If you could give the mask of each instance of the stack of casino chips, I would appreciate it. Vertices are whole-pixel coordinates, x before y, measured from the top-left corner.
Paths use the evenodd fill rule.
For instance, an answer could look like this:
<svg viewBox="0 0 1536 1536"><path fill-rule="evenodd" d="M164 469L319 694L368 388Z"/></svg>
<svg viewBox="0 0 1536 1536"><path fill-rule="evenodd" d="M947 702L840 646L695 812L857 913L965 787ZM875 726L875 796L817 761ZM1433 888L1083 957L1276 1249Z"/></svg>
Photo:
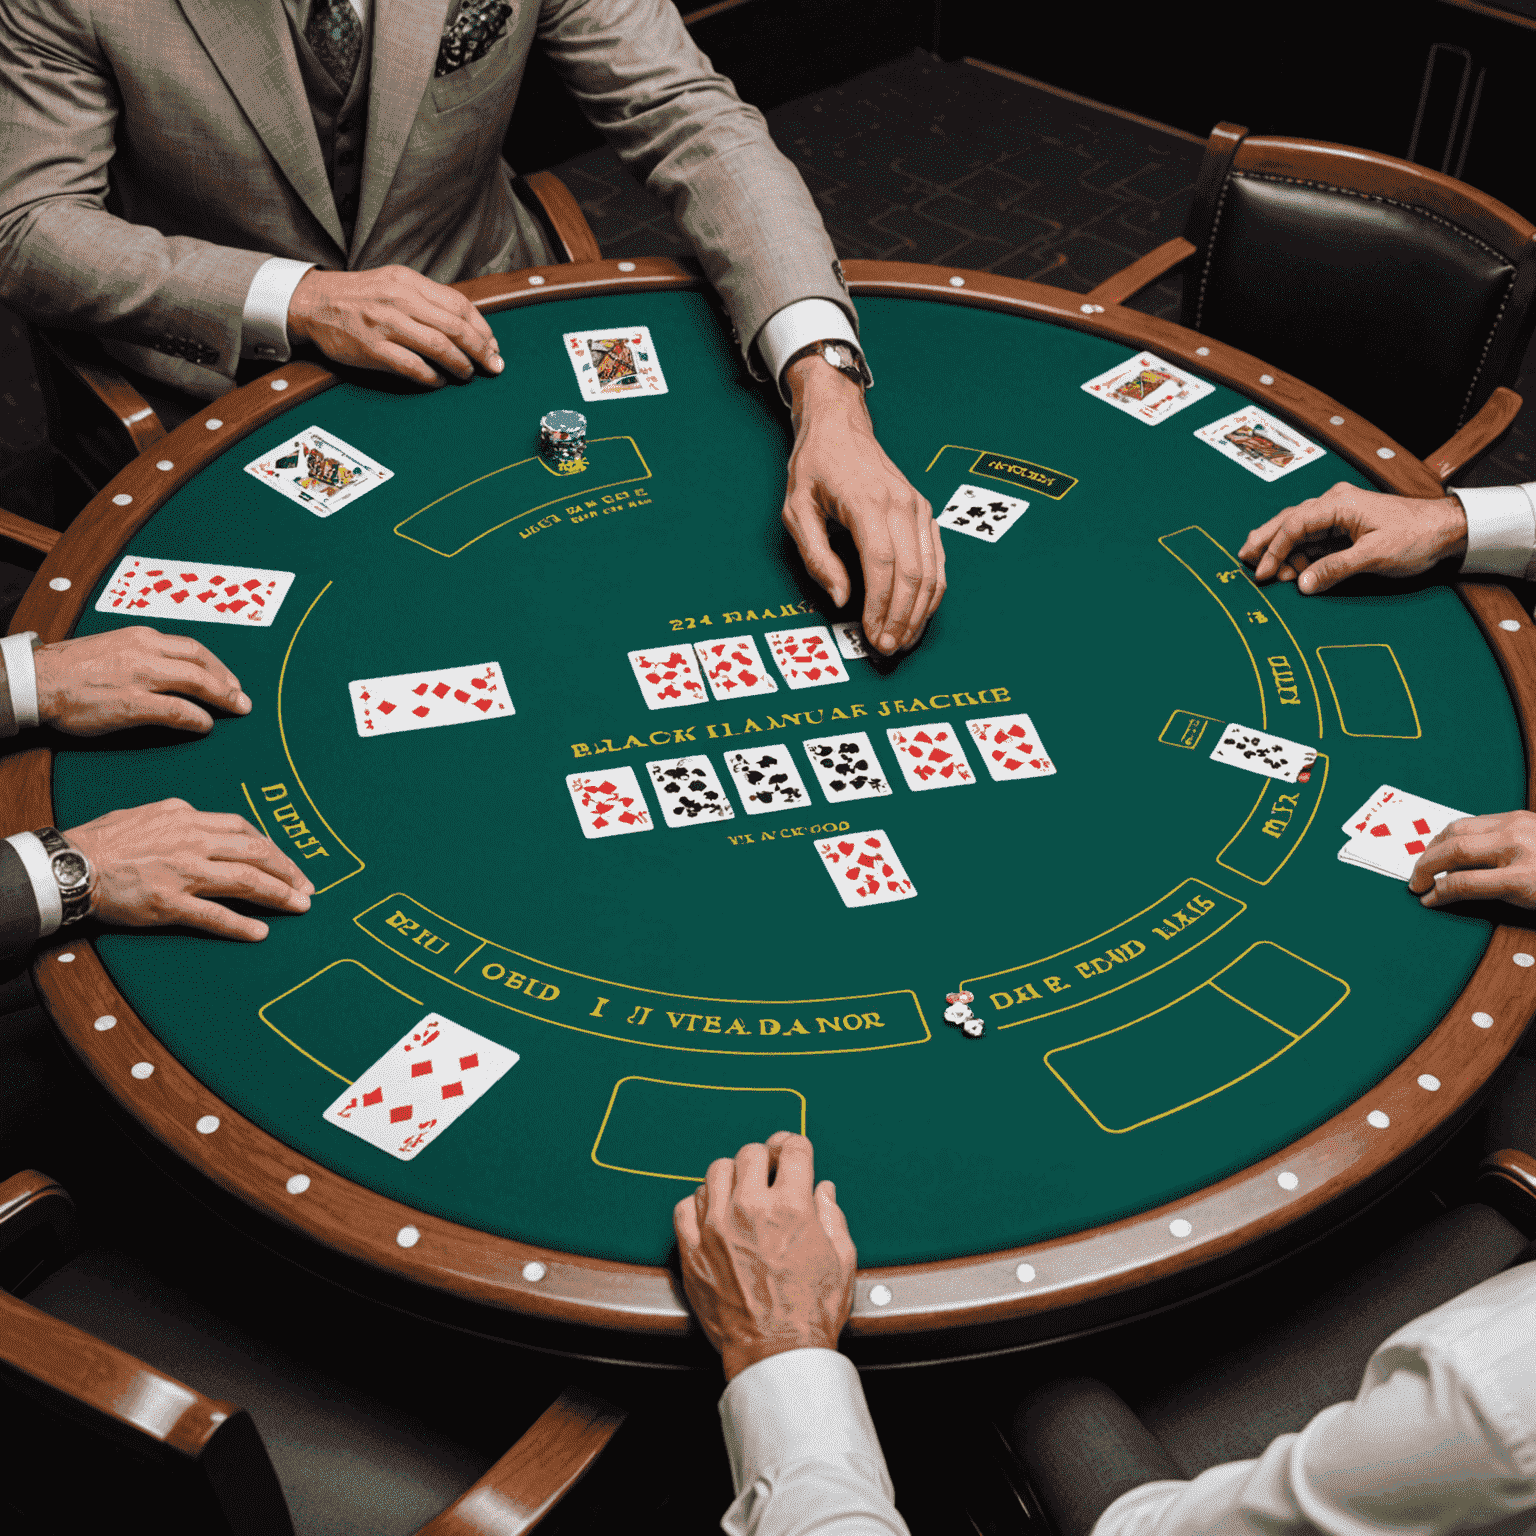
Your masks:
<svg viewBox="0 0 1536 1536"><path fill-rule="evenodd" d="M587 423L585 416L579 412L567 410L554 410L544 415L540 422L539 437L539 451L541 459L555 472L565 474L577 473L587 468L585 451Z"/></svg>
<svg viewBox="0 0 1536 1536"><path fill-rule="evenodd" d="M984 1032L984 1021L972 1013L970 1005L975 995L968 991L961 992L946 995L947 1006L944 1017L947 1023L960 1028L967 1038L980 1038Z"/></svg>

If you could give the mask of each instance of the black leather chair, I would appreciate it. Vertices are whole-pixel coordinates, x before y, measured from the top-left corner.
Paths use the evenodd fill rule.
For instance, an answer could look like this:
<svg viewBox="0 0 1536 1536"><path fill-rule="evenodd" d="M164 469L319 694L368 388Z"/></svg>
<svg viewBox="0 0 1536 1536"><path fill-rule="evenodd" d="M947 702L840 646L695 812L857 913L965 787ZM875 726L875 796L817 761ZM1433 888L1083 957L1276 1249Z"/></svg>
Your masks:
<svg viewBox="0 0 1536 1536"><path fill-rule="evenodd" d="M1491 445L1513 419L1521 403L1512 390L1536 316L1536 226L1476 188L1408 161L1351 147L1277 136L1252 136L1240 125L1221 123L1210 135L1185 234L1161 246L1090 292L1089 300L1118 304L1181 265L1185 268L1182 324L1218 338L1325 391L1427 461L1443 482Z"/></svg>

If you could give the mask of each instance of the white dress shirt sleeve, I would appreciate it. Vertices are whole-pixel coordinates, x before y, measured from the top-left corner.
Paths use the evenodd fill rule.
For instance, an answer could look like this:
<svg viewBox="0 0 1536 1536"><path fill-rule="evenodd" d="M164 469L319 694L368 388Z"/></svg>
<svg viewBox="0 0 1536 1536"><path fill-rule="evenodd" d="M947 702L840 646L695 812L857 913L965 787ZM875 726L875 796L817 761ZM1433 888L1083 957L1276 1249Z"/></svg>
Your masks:
<svg viewBox="0 0 1536 1536"><path fill-rule="evenodd" d="M1462 568L1463 573L1524 577L1536 559L1536 482L1522 485L1476 489L1457 488L1451 492L1464 508L1467 521L1467 551Z"/></svg>
<svg viewBox="0 0 1536 1536"><path fill-rule="evenodd" d="M894 1492L854 1366L834 1350L806 1348L776 1354L745 1369L729 1385L718 1404L737 1497L720 1523L728 1536L904 1536L909 1532L894 1504Z"/></svg>
<svg viewBox="0 0 1536 1536"><path fill-rule="evenodd" d="M17 731L39 725L39 716L33 644L37 637L35 631L0 638L0 663L3 667Z"/></svg>
<svg viewBox="0 0 1536 1536"><path fill-rule="evenodd" d="M247 293L242 315L241 356L279 363L288 361L291 355L287 326L288 311L293 292L304 275L314 264L286 258L274 257L268 259L255 273Z"/></svg>
<svg viewBox="0 0 1536 1536"><path fill-rule="evenodd" d="M5 840L15 849L27 873L38 907L40 922L39 938L44 939L56 932L62 923L62 899L52 871L50 858L40 839L29 831L10 836Z"/></svg>
<svg viewBox="0 0 1536 1536"><path fill-rule="evenodd" d="M1536 1529L1536 1264L1528 1263L1499 1275L1400 1329L1374 1353L1355 1401L1326 1408L1301 1433L1281 1435L1255 1460L1219 1465L1189 1482L1155 1481L1124 1494L1101 1515L1092 1536L1431 1536L1475 1530L1507 1536Z"/></svg>
<svg viewBox="0 0 1536 1536"><path fill-rule="evenodd" d="M806 298L787 305L772 316L759 331L756 344L770 377L775 381L785 402L789 404L789 396L783 380L783 371L789 360L800 349L818 341L842 341L852 346L862 359L863 353L848 313L839 305L827 299Z"/></svg>

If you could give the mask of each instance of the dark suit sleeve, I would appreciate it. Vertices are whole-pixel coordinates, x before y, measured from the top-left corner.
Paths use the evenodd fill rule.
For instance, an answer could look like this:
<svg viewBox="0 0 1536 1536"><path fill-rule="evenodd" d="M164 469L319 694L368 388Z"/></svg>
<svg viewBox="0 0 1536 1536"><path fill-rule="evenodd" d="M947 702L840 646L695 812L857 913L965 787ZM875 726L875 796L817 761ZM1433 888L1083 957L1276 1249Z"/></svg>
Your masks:
<svg viewBox="0 0 1536 1536"><path fill-rule="evenodd" d="M35 894L24 864L13 846L8 841L0 841L0 959L21 954L36 943L40 933L41 921Z"/></svg>

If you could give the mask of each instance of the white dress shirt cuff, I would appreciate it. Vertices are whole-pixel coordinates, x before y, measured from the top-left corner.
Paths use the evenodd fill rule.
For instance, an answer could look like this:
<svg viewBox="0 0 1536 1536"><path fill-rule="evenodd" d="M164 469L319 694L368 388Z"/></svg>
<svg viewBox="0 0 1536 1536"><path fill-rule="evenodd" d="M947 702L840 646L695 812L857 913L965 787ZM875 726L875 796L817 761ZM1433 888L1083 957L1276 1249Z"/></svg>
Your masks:
<svg viewBox="0 0 1536 1536"><path fill-rule="evenodd" d="M1457 488L1452 492L1464 509L1467 521L1467 552L1462 567L1463 573L1523 577L1536 555L1536 483L1523 485L1476 489Z"/></svg>
<svg viewBox="0 0 1536 1536"><path fill-rule="evenodd" d="M62 920L62 902L57 882L53 875L50 857L38 837L31 831L14 834L6 840L16 851L28 875L38 907L40 918L39 939L48 938L60 928Z"/></svg>
<svg viewBox="0 0 1536 1536"><path fill-rule="evenodd" d="M288 361L291 355L287 326L288 311L292 295L299 282L314 264L286 258L274 257L268 259L257 271L248 290L242 314L241 356L279 363Z"/></svg>
<svg viewBox="0 0 1536 1536"><path fill-rule="evenodd" d="M808 298L791 303L773 315L759 331L756 344L771 378L775 381L787 405L789 398L782 376L789 359L802 348L818 341L841 341L849 344L863 356L856 333L847 312L838 304L823 298Z"/></svg>
<svg viewBox="0 0 1536 1536"><path fill-rule="evenodd" d="M39 719L35 666L32 646L36 636L35 631L0 638L0 661L4 668L17 730L37 726Z"/></svg>

